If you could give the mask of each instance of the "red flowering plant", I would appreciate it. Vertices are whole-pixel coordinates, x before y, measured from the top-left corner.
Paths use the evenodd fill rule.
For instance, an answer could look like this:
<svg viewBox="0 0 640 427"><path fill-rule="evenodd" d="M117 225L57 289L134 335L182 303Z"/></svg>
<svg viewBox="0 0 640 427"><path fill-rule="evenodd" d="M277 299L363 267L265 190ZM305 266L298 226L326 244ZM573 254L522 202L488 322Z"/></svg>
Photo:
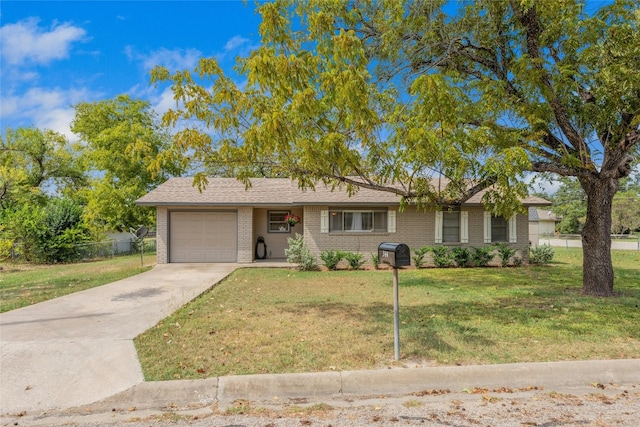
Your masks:
<svg viewBox="0 0 640 427"><path fill-rule="evenodd" d="M284 219L290 226L294 226L296 224L300 222L300 217L296 215L291 214L287 214Z"/></svg>

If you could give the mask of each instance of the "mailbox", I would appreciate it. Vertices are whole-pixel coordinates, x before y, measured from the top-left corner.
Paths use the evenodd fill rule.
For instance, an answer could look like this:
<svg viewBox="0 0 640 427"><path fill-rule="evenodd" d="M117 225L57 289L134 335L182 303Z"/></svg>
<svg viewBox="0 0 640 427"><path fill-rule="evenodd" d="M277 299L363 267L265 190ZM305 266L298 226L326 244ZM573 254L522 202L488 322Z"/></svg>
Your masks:
<svg viewBox="0 0 640 427"><path fill-rule="evenodd" d="M378 254L379 262L388 264L395 268L396 267L409 266L411 262L409 247L405 244L399 243L394 243L382 242L378 248Z"/></svg>

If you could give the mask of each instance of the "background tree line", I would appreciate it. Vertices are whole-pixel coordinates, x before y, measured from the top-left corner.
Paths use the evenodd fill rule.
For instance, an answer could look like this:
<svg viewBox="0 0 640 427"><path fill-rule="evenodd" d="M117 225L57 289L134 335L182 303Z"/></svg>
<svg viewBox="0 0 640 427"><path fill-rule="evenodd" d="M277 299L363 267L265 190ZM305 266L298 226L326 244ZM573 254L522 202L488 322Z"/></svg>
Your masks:
<svg viewBox="0 0 640 427"><path fill-rule="evenodd" d="M559 180L560 184L558 188L553 194L537 193L540 197L553 202L552 211L563 219L557 224L556 231L562 234L580 234L585 223L587 207L586 201L587 196L577 180L563 177ZM633 177L621 179L620 189L613 198L611 234L627 234L640 231L640 175Z"/></svg>
<svg viewBox="0 0 640 427"><path fill-rule="evenodd" d="M186 168L185 158L176 154L172 147L170 135L163 129L148 102L134 99L123 95L114 99L76 105L71 130L80 139L72 143L64 136L53 131L33 128L3 129L0 142L0 257L6 257L16 250L25 260L46 263L72 261L78 257L78 245L84 242L100 240L107 231L125 230L139 225L154 226L155 214L152 208L136 206L134 201L172 176L180 176Z"/></svg>

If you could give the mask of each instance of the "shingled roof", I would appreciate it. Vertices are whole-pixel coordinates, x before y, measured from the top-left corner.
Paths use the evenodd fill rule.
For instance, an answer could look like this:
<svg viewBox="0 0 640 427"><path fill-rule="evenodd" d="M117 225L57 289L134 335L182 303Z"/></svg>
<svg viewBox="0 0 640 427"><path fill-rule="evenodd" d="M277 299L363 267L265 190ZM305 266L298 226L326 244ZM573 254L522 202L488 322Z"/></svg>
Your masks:
<svg viewBox="0 0 640 427"><path fill-rule="evenodd" d="M250 188L246 189L242 182L234 178L210 178L207 187L201 192L193 183L193 178L172 178L136 201L139 205L148 206L281 206L324 205L377 205L384 206L400 204L400 196L390 192L378 191L362 188L350 197L344 189L337 188L332 191L330 187L319 184L315 189L301 190L296 182L285 178L258 178L252 179ZM529 196L522 202L526 206L539 206L550 205L550 202L535 196ZM481 205L482 192L474 196L464 204L468 206Z"/></svg>

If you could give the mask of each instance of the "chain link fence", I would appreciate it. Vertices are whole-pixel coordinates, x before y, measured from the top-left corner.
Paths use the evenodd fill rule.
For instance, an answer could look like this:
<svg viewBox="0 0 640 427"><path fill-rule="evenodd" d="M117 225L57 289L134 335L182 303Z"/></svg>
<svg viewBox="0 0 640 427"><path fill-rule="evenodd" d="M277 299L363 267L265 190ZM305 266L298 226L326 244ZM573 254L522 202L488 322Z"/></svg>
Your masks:
<svg viewBox="0 0 640 427"><path fill-rule="evenodd" d="M156 252L156 238L148 238L141 241L127 241L107 240L100 242L93 242L78 245L78 250L83 261L126 255L139 254L142 246L142 252L145 254L151 254Z"/></svg>
<svg viewBox="0 0 640 427"><path fill-rule="evenodd" d="M98 242L93 242L83 243L75 246L78 257L77 261L88 261L128 255L140 254L141 246L143 254L154 254L156 251L156 237L146 238L141 241L129 240L120 240L110 239ZM16 262L23 261L22 251L20 245L15 245L10 251L9 259Z"/></svg>

